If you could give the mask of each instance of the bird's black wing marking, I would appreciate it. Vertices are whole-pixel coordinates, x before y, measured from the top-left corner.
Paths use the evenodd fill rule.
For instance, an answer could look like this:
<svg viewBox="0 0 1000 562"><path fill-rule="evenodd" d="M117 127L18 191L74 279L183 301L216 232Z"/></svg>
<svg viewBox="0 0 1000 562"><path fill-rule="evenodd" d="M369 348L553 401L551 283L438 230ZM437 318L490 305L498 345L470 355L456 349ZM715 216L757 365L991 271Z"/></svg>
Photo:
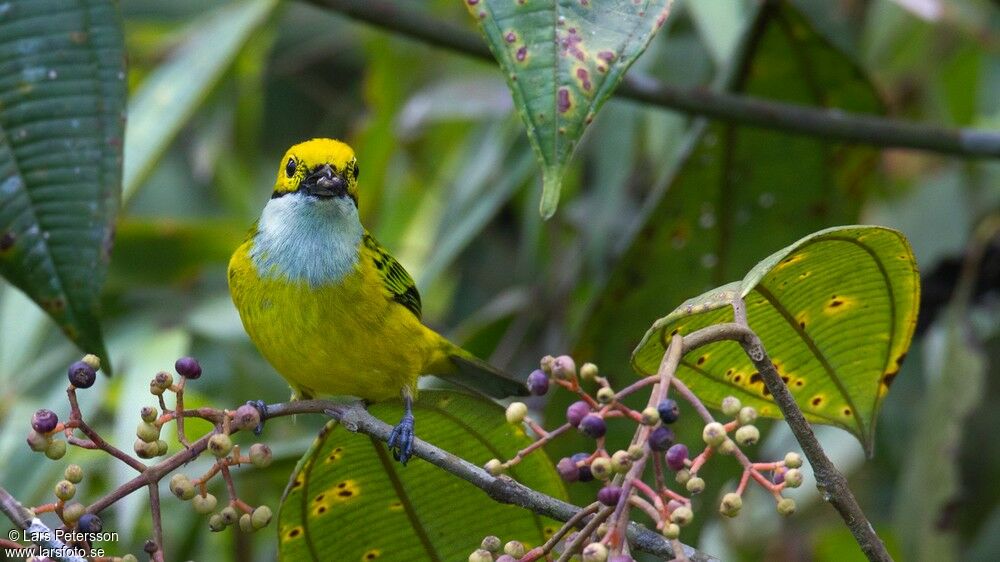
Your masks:
<svg viewBox="0 0 1000 562"><path fill-rule="evenodd" d="M408 309L420 320L422 314L420 296L413 280L403 266L372 236L366 231L363 239L365 246L372 251L372 259L381 276L384 288L391 299L401 304Z"/></svg>

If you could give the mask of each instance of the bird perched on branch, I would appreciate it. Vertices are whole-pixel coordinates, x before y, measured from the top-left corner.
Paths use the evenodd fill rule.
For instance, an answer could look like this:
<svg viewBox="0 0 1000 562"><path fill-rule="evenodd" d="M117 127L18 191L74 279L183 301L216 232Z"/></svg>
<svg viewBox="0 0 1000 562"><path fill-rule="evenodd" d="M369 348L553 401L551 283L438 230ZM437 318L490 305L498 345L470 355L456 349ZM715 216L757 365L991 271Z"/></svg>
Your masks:
<svg viewBox="0 0 1000 562"><path fill-rule="evenodd" d="M358 162L350 146L333 139L314 139L292 146L281 161L272 195L255 226L230 259L228 274L231 296L249 336L266 359L288 381L297 399L322 395L355 396L372 402L402 396L405 412L387 442L396 459L405 464L412 454L414 423L412 404L419 375L433 374L494 397L526 394L525 386L457 346L421 323L421 298L410 275L364 227L359 218Z"/></svg>

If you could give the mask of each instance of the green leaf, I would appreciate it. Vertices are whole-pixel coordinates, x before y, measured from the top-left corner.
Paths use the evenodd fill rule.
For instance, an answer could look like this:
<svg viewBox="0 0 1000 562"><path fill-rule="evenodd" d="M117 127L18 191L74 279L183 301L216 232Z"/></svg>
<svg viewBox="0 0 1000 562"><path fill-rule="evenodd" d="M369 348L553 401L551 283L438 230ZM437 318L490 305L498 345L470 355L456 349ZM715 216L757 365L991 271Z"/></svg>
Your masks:
<svg viewBox="0 0 1000 562"><path fill-rule="evenodd" d="M505 74L514 102L543 171L542 217L548 218L556 211L562 177L578 141L598 110L619 84L626 71L642 52L668 15L672 0L465 0L469 11L478 22L490 48Z"/></svg>
<svg viewBox="0 0 1000 562"><path fill-rule="evenodd" d="M683 159L662 196L638 222L634 233L584 324L575 348L579 360L592 360L611 373L624 367L625 359L663 308L743 275L766 249L835 224L857 223L859 207L876 182L877 152L867 147L847 146L818 139L717 122L700 127L696 125L684 150ZM872 86L849 59L819 36L799 13L784 3L766 3L757 14L735 58L728 90L805 105L834 106L847 110L874 113L883 111Z"/></svg>
<svg viewBox="0 0 1000 562"><path fill-rule="evenodd" d="M0 217L0 273L39 304L83 351L101 355L106 369L111 369L98 321L99 297L109 261L113 220L119 206L125 77L123 37L115 2L108 0L81 0L73 3L55 0L23 0L0 3Z"/></svg>
<svg viewBox="0 0 1000 562"><path fill-rule="evenodd" d="M126 137L124 175L124 200L128 200L139 186L184 124L188 121L252 35L265 22L278 0L252 0L245 2L236 2L219 8L193 25L183 43L172 56L146 79L132 97L129 104L129 118Z"/></svg>
<svg viewBox="0 0 1000 562"><path fill-rule="evenodd" d="M741 280L691 299L654 324L633 353L633 367L646 375L655 373L672 334L684 335L713 324L733 321L733 301L744 299L749 325L758 334L777 369L809 422L838 426L856 435L870 455L877 412L905 356L915 328L919 298L919 273L910 247L902 233L878 226L846 226L827 229L806 237L763 260ZM728 341L702 347L685 356L676 374L708 405L718 407L724 397L732 394L767 417L781 417L755 368L737 343Z"/></svg>
<svg viewBox="0 0 1000 562"><path fill-rule="evenodd" d="M280 510L278 528L281 560L464 560L486 535L497 535L506 540L518 540L537 547L557 527L550 521L518 507L499 504L475 487L418 458L403 467L391 458L384 443L349 432L331 421L299 462ZM492 458L508 459L531 441L521 429L506 423L501 408L486 400L452 392L422 391L414 407L417 433L421 438L475 464L483 465ZM563 484L542 451L531 454L509 473L521 483L557 498L565 498ZM375 404L369 411L390 423L398 422L402 406L397 402Z"/></svg>

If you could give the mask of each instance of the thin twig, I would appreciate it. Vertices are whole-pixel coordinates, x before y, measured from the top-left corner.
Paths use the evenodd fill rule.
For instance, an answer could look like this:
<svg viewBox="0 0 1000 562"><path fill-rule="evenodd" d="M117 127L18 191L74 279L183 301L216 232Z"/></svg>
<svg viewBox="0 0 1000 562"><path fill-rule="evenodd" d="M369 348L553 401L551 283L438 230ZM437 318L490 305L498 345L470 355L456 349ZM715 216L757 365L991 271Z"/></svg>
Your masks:
<svg viewBox="0 0 1000 562"><path fill-rule="evenodd" d="M54 531L47 526L18 501L4 488L0 486L0 511L13 523L24 532L23 536L30 537L34 543L50 552L72 552L66 544L56 538ZM59 562L87 562L84 558L72 555L52 557Z"/></svg>
<svg viewBox="0 0 1000 562"><path fill-rule="evenodd" d="M678 88L667 85L650 77L628 74L614 93L622 97L661 107L720 120L833 140L861 143L875 146L917 149L969 158L1000 157L1000 132L978 129L938 127L869 115L854 114L840 109L825 109L772 101L749 96L712 91L707 88ZM450 22L440 20L402 2L390 3L383 0L307 0L312 3L338 12L350 17L432 45L493 62L494 57L478 35Z"/></svg>
<svg viewBox="0 0 1000 562"><path fill-rule="evenodd" d="M148 485L154 537L153 539L157 548L152 558L156 562L163 562L165 557L160 504L160 499L158 483L152 483Z"/></svg>

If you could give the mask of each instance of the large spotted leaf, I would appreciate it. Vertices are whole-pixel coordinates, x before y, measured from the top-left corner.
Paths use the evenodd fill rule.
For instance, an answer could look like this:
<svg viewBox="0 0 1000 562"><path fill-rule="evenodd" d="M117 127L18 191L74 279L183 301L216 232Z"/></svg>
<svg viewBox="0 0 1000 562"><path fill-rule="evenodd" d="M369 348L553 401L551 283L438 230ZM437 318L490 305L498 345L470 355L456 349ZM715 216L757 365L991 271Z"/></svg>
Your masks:
<svg viewBox="0 0 1000 562"><path fill-rule="evenodd" d="M107 357L98 320L98 301L109 259L112 224L119 203L125 86L123 38L115 1L107 0L14 0L0 3L0 273L39 304L82 350Z"/></svg>
<svg viewBox="0 0 1000 562"><path fill-rule="evenodd" d="M688 334L703 327L733 320L732 302L741 297L745 303L750 327L760 336L777 370L809 422L838 426L854 434L870 453L877 412L905 356L915 327L919 297L919 275L908 241L897 231L875 226L847 226L827 229L806 237L763 260L740 280L685 302L667 316L655 322L633 354L633 366L645 375L654 373L672 334ZM685 356L677 373L705 403L718 407L723 397L732 394L770 418L781 415L742 348L734 342L721 342L703 347Z"/></svg>
<svg viewBox="0 0 1000 562"><path fill-rule="evenodd" d="M469 11L476 18L491 50L504 72L518 112L527 129L529 138L543 169L542 215L547 218L554 214L558 201L562 175L586 126L620 82L625 72L642 52L667 17L672 0L465 0Z"/></svg>
<svg viewBox="0 0 1000 562"><path fill-rule="evenodd" d="M360 560L399 561L421 560L436 561L465 560L485 535L493 535L537 546L557 527L550 521L517 507L498 504L477 488L417 458L404 467L392 460L384 443L348 431L331 422L300 461L280 510L278 527L280 559L290 561ZM418 436L472 463L483 464L492 458L509 458L531 441L520 429L506 423L502 409L490 402L462 394L424 390L414 406ZM566 493L550 461L539 450L511 471L511 476L534 489L562 499ZM395 423L401 414L401 404L395 402L373 405L370 412L389 423Z"/></svg>

